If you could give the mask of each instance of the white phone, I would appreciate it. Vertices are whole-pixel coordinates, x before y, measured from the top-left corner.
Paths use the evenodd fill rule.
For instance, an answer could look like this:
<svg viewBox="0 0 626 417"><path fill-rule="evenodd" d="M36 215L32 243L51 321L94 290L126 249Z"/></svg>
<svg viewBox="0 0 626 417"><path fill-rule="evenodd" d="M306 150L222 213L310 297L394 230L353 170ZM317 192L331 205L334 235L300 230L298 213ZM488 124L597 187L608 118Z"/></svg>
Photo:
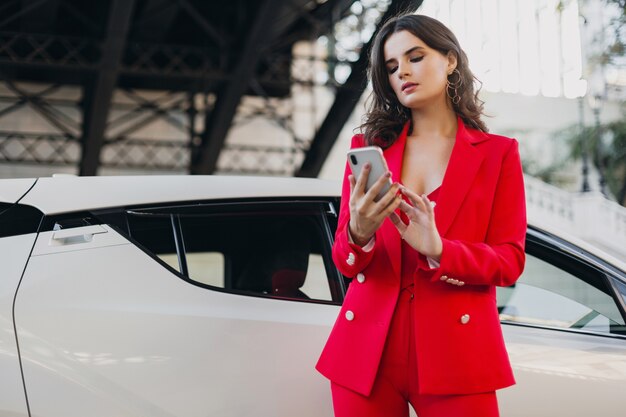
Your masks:
<svg viewBox="0 0 626 417"><path fill-rule="evenodd" d="M388 171L387 165L380 147L376 146L370 146L366 147L356 148L348 151L348 159L350 167L355 179L358 179L365 163L369 162L371 167L366 186L366 192L370 189L379 178ZM392 185L391 177L375 198L374 200L377 201L385 195Z"/></svg>

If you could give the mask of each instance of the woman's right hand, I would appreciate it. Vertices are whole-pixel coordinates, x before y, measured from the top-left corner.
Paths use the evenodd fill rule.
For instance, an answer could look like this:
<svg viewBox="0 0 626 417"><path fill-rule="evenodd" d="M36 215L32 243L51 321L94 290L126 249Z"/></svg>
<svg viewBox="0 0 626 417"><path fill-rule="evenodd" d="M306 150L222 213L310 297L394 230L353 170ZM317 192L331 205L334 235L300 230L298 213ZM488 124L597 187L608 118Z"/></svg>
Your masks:
<svg viewBox="0 0 626 417"><path fill-rule="evenodd" d="M358 179L355 180L354 175L349 175L350 187L350 200L349 204L350 212L349 233L355 243L360 246L366 245L378 229L382 224L385 218L395 211L403 200L399 193L399 183L394 183L383 197L379 201L374 201L375 198L382 189L391 176L390 171L382 175L366 193L365 189L371 167L369 163L366 163L361 172Z"/></svg>

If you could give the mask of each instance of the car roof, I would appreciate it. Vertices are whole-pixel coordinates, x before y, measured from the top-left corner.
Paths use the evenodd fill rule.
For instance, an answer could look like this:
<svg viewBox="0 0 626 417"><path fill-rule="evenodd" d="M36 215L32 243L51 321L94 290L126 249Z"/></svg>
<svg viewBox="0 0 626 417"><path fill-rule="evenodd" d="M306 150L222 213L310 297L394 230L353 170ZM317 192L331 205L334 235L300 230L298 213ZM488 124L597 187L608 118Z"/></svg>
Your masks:
<svg viewBox="0 0 626 417"><path fill-rule="evenodd" d="M341 181L287 177L235 176L218 175L198 176L192 175L148 176L64 176L38 178L31 190L20 200L21 204L33 206L46 215L53 215L63 213L116 207L175 202L214 200L238 198L291 197L300 198L321 197L339 197L341 192ZM529 218L529 223L532 227L554 235L612 264L623 271L626 271L626 263L603 250L561 229L557 229L540 218ZM14 198L36 179L1 179L0 184L0 191L7 190L6 194Z"/></svg>
<svg viewBox="0 0 626 417"><path fill-rule="evenodd" d="M30 187L35 183L36 179L32 178L19 178L21 179L0 180L0 203L14 203L18 201L23 195L27 193Z"/></svg>
<svg viewBox="0 0 626 417"><path fill-rule="evenodd" d="M336 197L340 195L341 184L337 181L302 178L237 176L201 176L180 175L176 176L100 176L90 177L66 176L39 178L34 186L19 203L32 206L47 215L114 207L173 202L196 201L218 199L278 197ZM0 180L0 189L11 189L11 180Z"/></svg>

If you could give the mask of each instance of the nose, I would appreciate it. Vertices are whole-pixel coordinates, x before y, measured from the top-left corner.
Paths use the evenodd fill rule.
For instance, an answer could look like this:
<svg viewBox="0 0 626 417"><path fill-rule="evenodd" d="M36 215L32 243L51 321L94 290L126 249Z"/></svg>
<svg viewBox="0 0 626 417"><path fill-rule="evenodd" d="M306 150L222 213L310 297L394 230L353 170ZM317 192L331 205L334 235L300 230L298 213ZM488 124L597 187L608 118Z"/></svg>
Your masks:
<svg viewBox="0 0 626 417"><path fill-rule="evenodd" d="M410 75L410 66L407 64L402 62L398 64L398 68L397 72L400 79L402 79Z"/></svg>

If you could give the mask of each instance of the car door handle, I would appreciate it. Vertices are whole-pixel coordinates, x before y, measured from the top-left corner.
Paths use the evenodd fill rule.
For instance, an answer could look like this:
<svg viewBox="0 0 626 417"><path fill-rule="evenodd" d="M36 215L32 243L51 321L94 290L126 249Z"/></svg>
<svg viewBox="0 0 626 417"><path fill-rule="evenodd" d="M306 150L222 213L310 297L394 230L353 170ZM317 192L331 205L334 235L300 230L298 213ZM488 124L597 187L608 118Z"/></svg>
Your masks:
<svg viewBox="0 0 626 417"><path fill-rule="evenodd" d="M91 225L93 226L80 227L57 231L53 233L50 239L50 246L58 246L92 242L94 234L108 233L108 230L99 225Z"/></svg>

